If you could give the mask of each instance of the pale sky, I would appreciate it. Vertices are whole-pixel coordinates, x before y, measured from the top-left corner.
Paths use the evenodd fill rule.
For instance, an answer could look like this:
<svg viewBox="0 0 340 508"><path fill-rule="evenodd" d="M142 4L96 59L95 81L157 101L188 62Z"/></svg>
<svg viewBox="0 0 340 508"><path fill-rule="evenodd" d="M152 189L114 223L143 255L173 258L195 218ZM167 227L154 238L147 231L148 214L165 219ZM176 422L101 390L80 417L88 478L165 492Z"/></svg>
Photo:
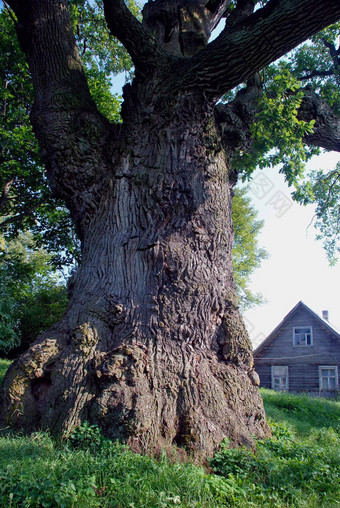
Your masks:
<svg viewBox="0 0 340 508"><path fill-rule="evenodd" d="M323 310L329 310L329 321L340 329L340 260L334 267L330 267L321 241L315 240L316 230L311 223L314 213L314 206L303 207L291 201L289 189L282 176L274 168L256 172L253 181L250 185L250 193L254 206L259 212L259 218L265 221L263 230L259 237L259 244L267 249L270 255L253 274L251 288L262 293L267 303L249 310L244 315L249 333L255 347L272 331L292 308L301 300L320 316ZM340 158L340 153L328 152L316 157L307 165L307 169L333 169Z"/></svg>

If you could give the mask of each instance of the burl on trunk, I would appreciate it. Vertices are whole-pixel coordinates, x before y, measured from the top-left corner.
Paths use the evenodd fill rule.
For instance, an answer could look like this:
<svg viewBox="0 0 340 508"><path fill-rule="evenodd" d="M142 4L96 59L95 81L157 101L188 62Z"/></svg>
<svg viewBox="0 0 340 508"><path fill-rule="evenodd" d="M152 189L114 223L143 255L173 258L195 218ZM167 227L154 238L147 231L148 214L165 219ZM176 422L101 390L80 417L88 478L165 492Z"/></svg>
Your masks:
<svg viewBox="0 0 340 508"><path fill-rule="evenodd" d="M215 42L206 45L211 31L233 2L158 0L145 5L142 24L133 17L122 0L103 0L109 30L122 41L134 61L136 73L133 84L125 86L121 125L112 125L98 112L89 92L70 26L66 0L9 0L18 19L17 32L28 58L36 95L31 118L53 192L66 201L82 242L82 264L70 282L71 299L65 317L41 337L11 366L3 384L0 403L0 421L28 431L40 428L66 434L83 420L98 424L107 436L123 440L139 451L153 452L172 445L185 448L193 457L210 456L226 435L233 443L252 444L252 436L263 437L269 433L258 388L259 380L253 369L251 344L237 306L231 260L233 233L231 221L231 190L236 178L230 168L234 151L249 147L249 125L255 116L259 85L254 73L314 32L320 14L319 1L306 13L307 0L268 1L275 7L252 14L253 2L238 2L227 27ZM218 97L246 79L251 80L230 105L215 107ZM266 43L259 27L268 32L279 20L281 39ZM340 9L336 0L327 0L330 21ZM299 17L304 19L304 31L299 24ZM247 48L247 60L242 56Z"/></svg>

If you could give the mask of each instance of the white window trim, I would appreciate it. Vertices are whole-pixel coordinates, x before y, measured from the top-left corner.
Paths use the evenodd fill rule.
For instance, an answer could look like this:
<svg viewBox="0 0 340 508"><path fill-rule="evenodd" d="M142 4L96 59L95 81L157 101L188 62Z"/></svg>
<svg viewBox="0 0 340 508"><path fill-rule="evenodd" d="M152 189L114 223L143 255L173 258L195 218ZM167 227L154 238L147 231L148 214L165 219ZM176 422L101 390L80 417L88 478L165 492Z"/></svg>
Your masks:
<svg viewBox="0 0 340 508"><path fill-rule="evenodd" d="M322 391L333 391L331 390L323 390L322 387L322 377L321 372L322 374L322 369L334 369L335 371L335 389L336 391L339 387L339 384L338 379L339 381L338 372L338 367L335 365L320 365L319 368L319 390Z"/></svg>
<svg viewBox="0 0 340 508"><path fill-rule="evenodd" d="M285 368L286 370L286 386L284 389L275 391L288 391L289 387L289 370L288 366L278 365L272 365L271 368L271 385L272 389L276 389L274 387L274 378L279 376L274 376L274 369L277 367Z"/></svg>
<svg viewBox="0 0 340 508"><path fill-rule="evenodd" d="M297 326L293 326L292 331L293 348L294 347L298 347L298 348L302 347L302 348L306 347L310 347L313 346L313 329L311 325L301 325ZM311 344L301 345L300 343L299 345L295 344L295 330L301 328L308 328L310 329L311 337Z"/></svg>

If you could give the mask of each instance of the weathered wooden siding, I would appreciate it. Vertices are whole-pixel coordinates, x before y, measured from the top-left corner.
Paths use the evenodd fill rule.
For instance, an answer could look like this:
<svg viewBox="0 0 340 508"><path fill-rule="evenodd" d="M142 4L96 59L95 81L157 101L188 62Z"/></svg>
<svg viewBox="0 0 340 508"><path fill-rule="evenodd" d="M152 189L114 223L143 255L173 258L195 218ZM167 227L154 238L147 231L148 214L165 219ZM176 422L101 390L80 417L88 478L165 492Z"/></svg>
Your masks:
<svg viewBox="0 0 340 508"><path fill-rule="evenodd" d="M302 304L297 306L296 311L286 319L267 343L255 356L255 367L260 377L261 386L271 388L271 367L277 365L288 366L289 391L319 391L319 366L338 366L338 377L340 370L340 344L339 337L334 333L319 319ZM293 327L307 327L312 326L312 346L293 346Z"/></svg>

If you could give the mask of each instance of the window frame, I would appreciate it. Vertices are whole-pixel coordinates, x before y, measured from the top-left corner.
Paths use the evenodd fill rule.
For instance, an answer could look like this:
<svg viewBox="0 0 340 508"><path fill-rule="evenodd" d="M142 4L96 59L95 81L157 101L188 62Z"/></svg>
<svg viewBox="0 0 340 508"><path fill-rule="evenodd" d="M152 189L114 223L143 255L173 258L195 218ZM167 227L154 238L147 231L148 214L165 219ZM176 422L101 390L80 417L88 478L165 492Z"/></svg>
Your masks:
<svg viewBox="0 0 340 508"><path fill-rule="evenodd" d="M293 347L309 347L313 346L313 327L310 325L300 325L298 326L294 326L292 327L293 343ZM299 329L310 329L310 344L296 344L296 330L298 330Z"/></svg>
<svg viewBox="0 0 340 508"><path fill-rule="evenodd" d="M276 391L288 391L289 387L289 369L287 365L272 365L271 368L271 388ZM274 378L275 380L275 378L282 379L282 378L286 378L285 387L275 388ZM279 376L274 374L274 369L276 368L282 368L286 369L286 375L284 376Z"/></svg>
<svg viewBox="0 0 340 508"><path fill-rule="evenodd" d="M339 389L339 387L338 366L336 365L320 365L319 368L319 390L320 392L325 391L335 391ZM322 378L323 379L322 373L322 369L334 369L335 373L335 387L333 388L326 388L328 389L323 388ZM327 376L327 380L328 379L334 376Z"/></svg>

